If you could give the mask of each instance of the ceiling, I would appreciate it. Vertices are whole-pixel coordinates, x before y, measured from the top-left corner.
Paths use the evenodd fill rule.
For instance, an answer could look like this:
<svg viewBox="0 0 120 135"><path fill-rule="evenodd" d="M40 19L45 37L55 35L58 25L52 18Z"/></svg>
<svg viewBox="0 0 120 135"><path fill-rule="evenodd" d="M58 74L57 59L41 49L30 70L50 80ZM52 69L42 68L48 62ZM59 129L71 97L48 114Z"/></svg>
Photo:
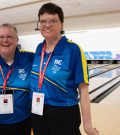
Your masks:
<svg viewBox="0 0 120 135"><path fill-rule="evenodd" d="M0 0L0 25L4 23L10 23L17 27L19 35L20 36L32 34L37 34L40 32L38 31L34 31L37 26L38 16L38 12L40 8L44 3L51 2L55 3L61 7L62 7L65 16L64 29L66 31L82 31L94 29L114 28L120 27L120 0Z"/></svg>

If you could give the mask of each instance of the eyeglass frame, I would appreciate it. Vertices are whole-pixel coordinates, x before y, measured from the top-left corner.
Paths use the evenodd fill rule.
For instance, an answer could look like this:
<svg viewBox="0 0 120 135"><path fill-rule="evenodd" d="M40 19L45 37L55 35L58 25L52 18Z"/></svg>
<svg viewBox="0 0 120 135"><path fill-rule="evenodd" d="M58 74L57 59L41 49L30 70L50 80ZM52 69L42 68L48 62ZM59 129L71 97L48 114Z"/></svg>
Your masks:
<svg viewBox="0 0 120 135"><path fill-rule="evenodd" d="M54 25L61 20L52 20L48 21L42 20L38 20L38 24L43 26L47 25L48 22L50 25ZM41 21L44 21L45 24L42 24ZM52 23L54 24L51 24Z"/></svg>
<svg viewBox="0 0 120 135"><path fill-rule="evenodd" d="M19 37L11 36L5 36L7 37L3 36L0 36L0 41L2 41L6 38L8 40L13 40L14 39Z"/></svg>

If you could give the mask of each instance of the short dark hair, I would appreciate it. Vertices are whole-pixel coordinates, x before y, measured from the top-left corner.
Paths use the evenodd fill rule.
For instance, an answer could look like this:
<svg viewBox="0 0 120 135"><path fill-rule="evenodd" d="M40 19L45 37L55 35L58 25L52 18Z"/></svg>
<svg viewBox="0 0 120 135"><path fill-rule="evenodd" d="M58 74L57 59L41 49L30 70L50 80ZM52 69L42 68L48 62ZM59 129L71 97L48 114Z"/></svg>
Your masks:
<svg viewBox="0 0 120 135"><path fill-rule="evenodd" d="M43 5L42 6L39 10L38 15L39 21L40 19L40 15L43 15L45 13L54 14L58 14L59 20L60 18L61 23L64 23L64 14L62 8L57 5L53 3L49 2L50 3L47 3ZM65 33L62 27L61 31L61 35Z"/></svg>

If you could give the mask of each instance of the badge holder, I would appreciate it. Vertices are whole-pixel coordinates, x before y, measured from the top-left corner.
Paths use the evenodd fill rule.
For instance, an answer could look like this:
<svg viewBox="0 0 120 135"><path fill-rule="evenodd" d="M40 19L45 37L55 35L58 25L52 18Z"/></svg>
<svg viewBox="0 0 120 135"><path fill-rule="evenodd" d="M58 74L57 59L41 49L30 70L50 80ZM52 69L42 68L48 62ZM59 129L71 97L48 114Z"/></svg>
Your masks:
<svg viewBox="0 0 120 135"><path fill-rule="evenodd" d="M2 91L2 94L12 94L13 104L14 107L14 90L12 89L6 89Z"/></svg>
<svg viewBox="0 0 120 135"><path fill-rule="evenodd" d="M38 92L33 92L32 104L32 108L31 112L35 114L42 115L43 115L44 99L44 95L45 97L44 93L40 93L39 94L40 90L39 88Z"/></svg>
<svg viewBox="0 0 120 135"><path fill-rule="evenodd" d="M2 91L2 94L12 94L13 95L14 94L14 90L10 89L6 89Z"/></svg>
<svg viewBox="0 0 120 135"><path fill-rule="evenodd" d="M9 114L13 113L13 98L14 90L10 89L5 89L7 90L3 90L2 95L0 95L0 114Z"/></svg>

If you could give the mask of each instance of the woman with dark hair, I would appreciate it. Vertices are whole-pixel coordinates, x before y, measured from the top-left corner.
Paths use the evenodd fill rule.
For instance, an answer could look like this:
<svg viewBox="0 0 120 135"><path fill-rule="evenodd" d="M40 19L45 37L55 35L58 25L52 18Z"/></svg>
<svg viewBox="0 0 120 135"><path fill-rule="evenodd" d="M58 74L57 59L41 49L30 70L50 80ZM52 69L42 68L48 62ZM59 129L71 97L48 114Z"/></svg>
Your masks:
<svg viewBox="0 0 120 135"><path fill-rule="evenodd" d="M42 35L45 39L42 43L39 44L36 50L36 53L31 73L31 90L30 94L32 99L32 111L31 116L32 124L34 135L81 135L79 128L81 122L79 104L78 93L79 91L81 102L80 100L81 105L81 109L83 118L83 123L85 132L89 135L97 135L100 133L96 129L92 127L90 109L90 103L88 89L88 69L85 57L81 47L66 38L66 36L60 36L65 33L63 30L64 16L63 12L61 8L55 4L51 3L47 3L42 6L39 11L38 15L40 27L40 31ZM36 97L40 97L40 102L39 105L36 101Z"/></svg>

